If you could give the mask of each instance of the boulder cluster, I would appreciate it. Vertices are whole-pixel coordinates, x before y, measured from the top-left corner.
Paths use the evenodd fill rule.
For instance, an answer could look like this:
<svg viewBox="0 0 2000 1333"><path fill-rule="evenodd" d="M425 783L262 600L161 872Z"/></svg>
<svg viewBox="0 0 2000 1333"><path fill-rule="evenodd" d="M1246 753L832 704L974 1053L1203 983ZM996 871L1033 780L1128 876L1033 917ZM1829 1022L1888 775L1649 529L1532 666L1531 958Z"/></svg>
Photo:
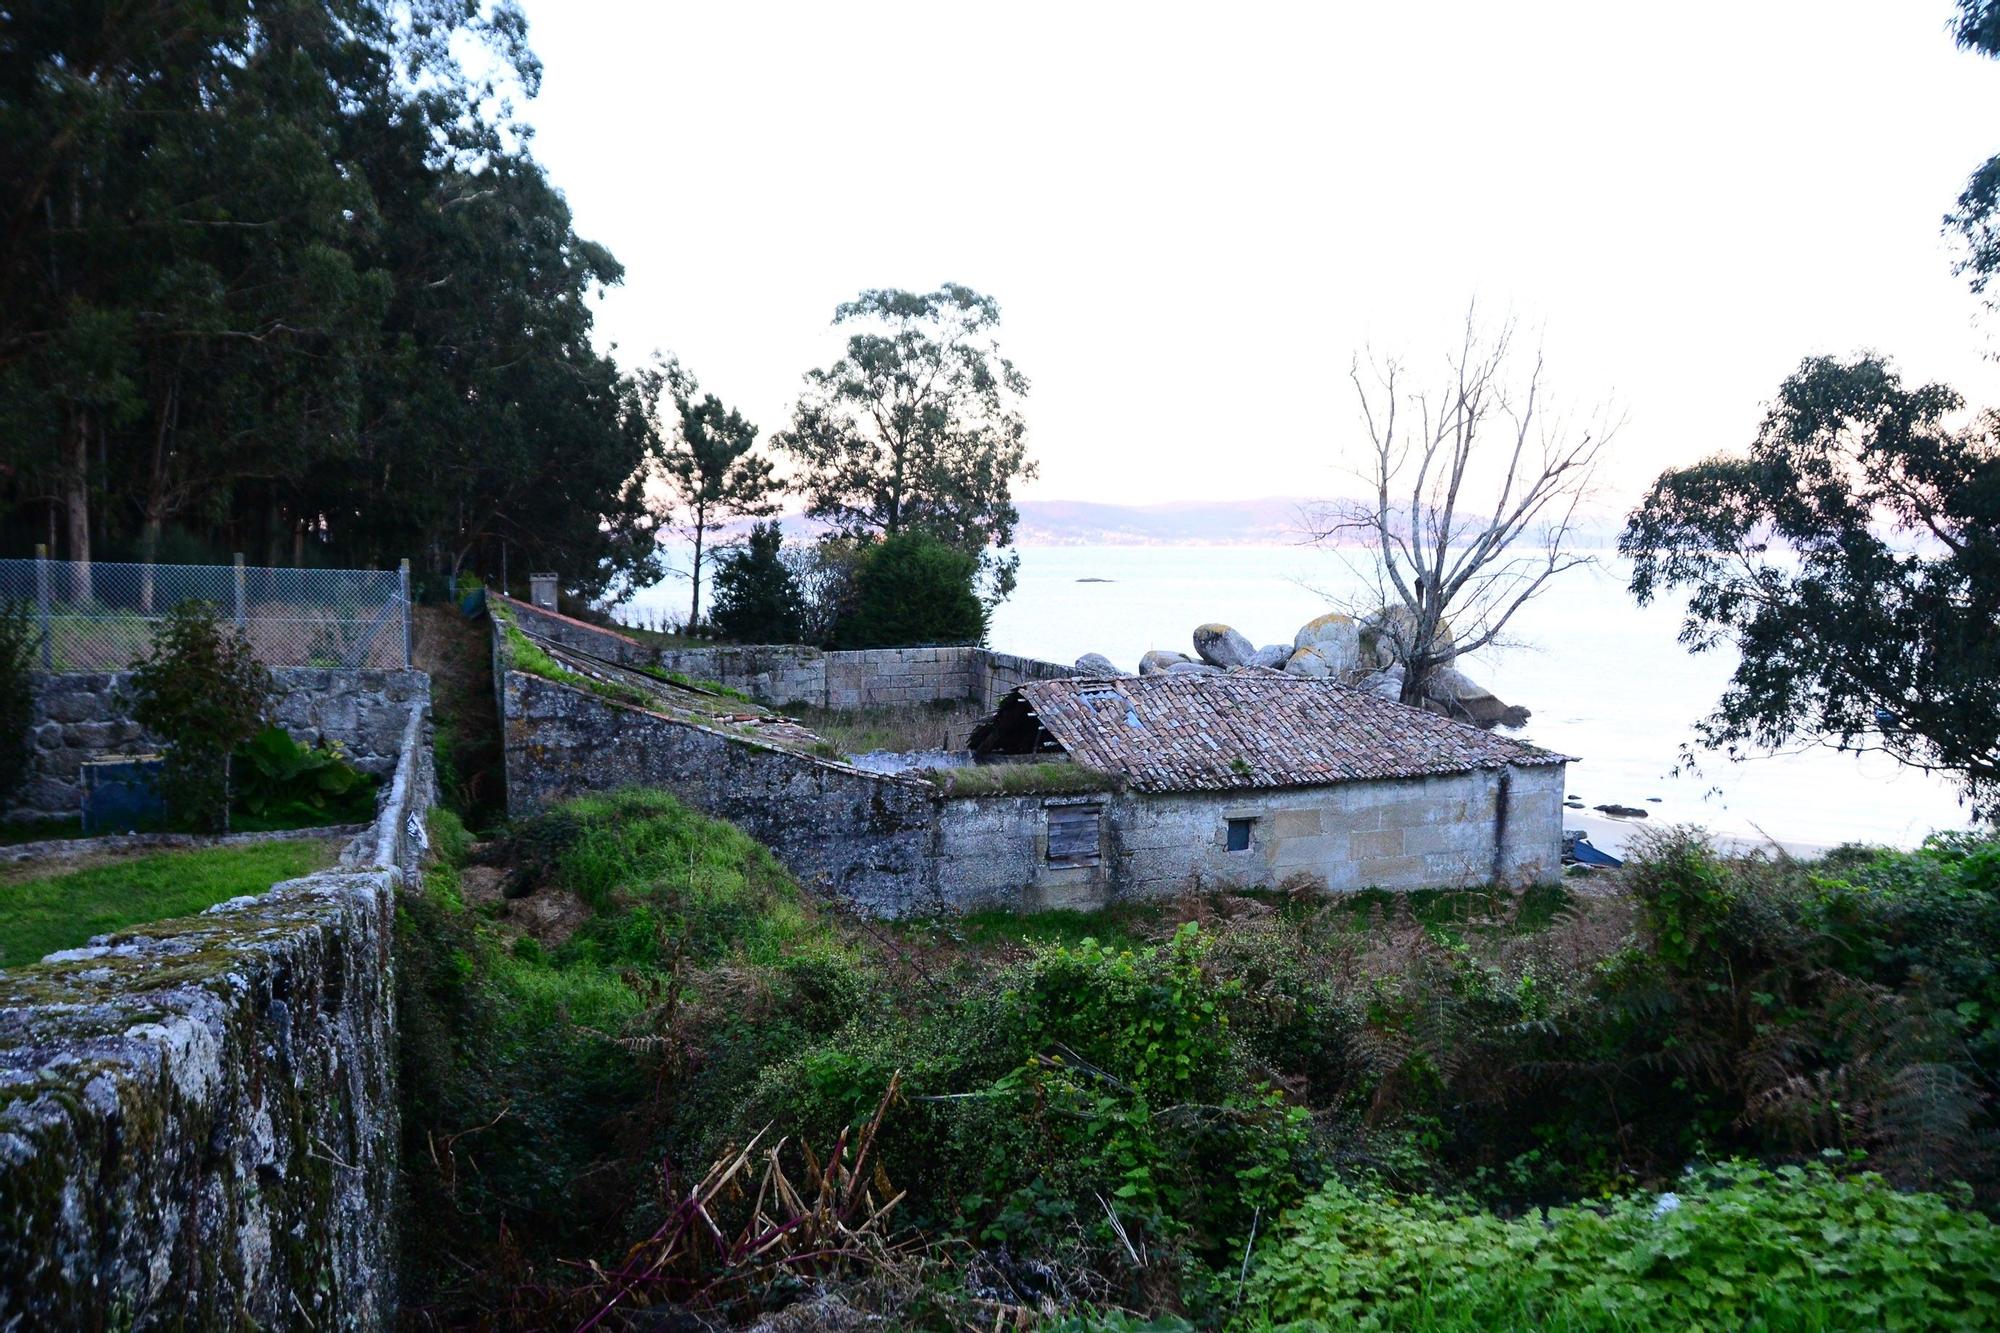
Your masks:
<svg viewBox="0 0 2000 1333"><path fill-rule="evenodd" d="M1384 608L1362 619L1332 611L1302 625L1290 644L1254 645L1245 635L1223 623L1206 623L1193 630L1194 656L1167 650L1151 650L1138 659L1137 674L1215 674L1234 671L1269 671L1333 682L1394 702L1404 698L1404 666L1397 660L1391 628L1408 611ZM1423 683L1416 703L1427 710L1483 727L1524 725L1531 713L1527 708L1507 705L1454 667L1456 649L1448 647L1443 660ZM1076 669L1083 674L1108 676L1124 674L1104 655L1090 652L1076 660ZM1451 638L1449 625L1440 628L1448 645Z"/></svg>

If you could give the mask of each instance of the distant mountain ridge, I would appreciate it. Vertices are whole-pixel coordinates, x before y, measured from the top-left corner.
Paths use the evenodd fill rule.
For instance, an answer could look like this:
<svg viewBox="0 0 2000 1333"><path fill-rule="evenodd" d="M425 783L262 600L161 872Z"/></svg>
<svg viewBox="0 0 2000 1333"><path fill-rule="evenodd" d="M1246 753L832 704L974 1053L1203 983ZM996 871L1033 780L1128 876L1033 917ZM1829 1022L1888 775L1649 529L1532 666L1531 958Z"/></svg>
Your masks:
<svg viewBox="0 0 2000 1333"><path fill-rule="evenodd" d="M1291 496L1235 501L1177 501L1143 505L1128 505L1085 501L1023 500L1016 502L1021 515L1015 536L1019 545L1291 545L1305 540L1310 511L1326 502Z"/></svg>
<svg viewBox="0 0 2000 1333"><path fill-rule="evenodd" d="M1016 546L1292 546L1306 543L1312 515L1335 501L1298 497L1277 496L1246 500L1187 500L1138 505L1088 501L1026 499L1015 502L1020 516L1015 535ZM1616 519L1579 524L1574 546L1614 546L1619 532ZM826 525L794 512L779 517L788 541L812 541L828 530ZM736 521L716 530L718 540L739 539L750 524ZM1357 535L1347 540L1365 544L1365 538ZM1480 520L1464 515L1467 526Z"/></svg>

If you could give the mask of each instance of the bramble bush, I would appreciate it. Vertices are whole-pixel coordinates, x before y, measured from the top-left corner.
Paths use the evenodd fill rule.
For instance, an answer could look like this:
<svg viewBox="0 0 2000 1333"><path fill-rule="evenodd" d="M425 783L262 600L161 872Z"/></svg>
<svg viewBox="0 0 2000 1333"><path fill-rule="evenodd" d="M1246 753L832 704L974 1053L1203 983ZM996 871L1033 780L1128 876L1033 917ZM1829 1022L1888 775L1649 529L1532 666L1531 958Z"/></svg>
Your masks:
<svg viewBox="0 0 2000 1333"><path fill-rule="evenodd" d="M1548 1326L1573 1329L1773 1328L1989 1326L2000 1318L2000 1231L1958 1197L1898 1192L1876 1174L1838 1175L1822 1162L1769 1169L1735 1160L1684 1178L1671 1194L1635 1193L1508 1219L1447 1199L1331 1184L1298 1206L1260 1248L1236 1326L1243 1329L1392 1328L1483 1329Z"/></svg>

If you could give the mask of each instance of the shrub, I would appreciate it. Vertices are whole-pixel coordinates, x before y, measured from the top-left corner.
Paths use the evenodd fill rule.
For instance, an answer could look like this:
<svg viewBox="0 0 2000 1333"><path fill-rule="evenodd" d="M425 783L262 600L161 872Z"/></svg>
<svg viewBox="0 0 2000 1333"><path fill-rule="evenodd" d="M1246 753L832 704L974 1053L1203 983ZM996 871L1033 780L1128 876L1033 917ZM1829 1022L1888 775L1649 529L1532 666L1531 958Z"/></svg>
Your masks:
<svg viewBox="0 0 2000 1333"><path fill-rule="evenodd" d="M25 783L32 754L30 732L33 714L32 692L30 678L39 635L26 602L11 601L0 604L0 807L4 807Z"/></svg>
<svg viewBox="0 0 2000 1333"><path fill-rule="evenodd" d="M376 781L347 762L339 745L302 747L282 727L270 726L259 732L237 750L231 763L236 786L234 809L267 823L296 824L362 822L373 813Z"/></svg>
<svg viewBox="0 0 2000 1333"><path fill-rule="evenodd" d="M785 549L781 555L799 592L803 641L825 647L835 646L840 625L850 618L854 610L858 572L872 545L872 539L829 535L810 546Z"/></svg>
<svg viewBox="0 0 2000 1333"><path fill-rule="evenodd" d="M254 657L240 629L225 631L212 604L191 600L177 605L162 621L147 657L134 665L130 685L133 718L163 739L166 747L159 788L170 813L179 824L199 830L227 829L230 798L230 757L235 750L263 727L272 683L269 672Z"/></svg>
<svg viewBox="0 0 2000 1333"><path fill-rule="evenodd" d="M808 913L794 880L766 849L730 825L700 816L664 792L631 789L575 799L522 825L514 834L512 854L528 876L573 892L598 914L565 947L565 956L584 955L609 962L666 965L677 955L701 963L733 952L768 962L809 931Z"/></svg>
<svg viewBox="0 0 2000 1333"><path fill-rule="evenodd" d="M1838 1176L1821 1163L1769 1170L1741 1161L1692 1176L1672 1195L1630 1194L1596 1205L1573 1205L1510 1220L1431 1196L1401 1196L1331 1184L1294 1210L1261 1249L1245 1295L1243 1327L1484 1328L1548 1326L1577 1329L1800 1327L1924 1328L1991 1323L2000 1313L2000 1230L1939 1194L1899 1194L1877 1175Z"/></svg>
<svg viewBox="0 0 2000 1333"><path fill-rule="evenodd" d="M745 643L794 643L802 637L804 629L802 596L792 572L781 556L782 530L775 521L754 524L744 546L724 553L717 562L711 626L722 637Z"/></svg>
<svg viewBox="0 0 2000 1333"><path fill-rule="evenodd" d="M836 628L835 641L843 648L895 647L922 644L976 644L985 638L986 612L975 591L978 558L921 532L904 532L869 549L857 575L854 611Z"/></svg>

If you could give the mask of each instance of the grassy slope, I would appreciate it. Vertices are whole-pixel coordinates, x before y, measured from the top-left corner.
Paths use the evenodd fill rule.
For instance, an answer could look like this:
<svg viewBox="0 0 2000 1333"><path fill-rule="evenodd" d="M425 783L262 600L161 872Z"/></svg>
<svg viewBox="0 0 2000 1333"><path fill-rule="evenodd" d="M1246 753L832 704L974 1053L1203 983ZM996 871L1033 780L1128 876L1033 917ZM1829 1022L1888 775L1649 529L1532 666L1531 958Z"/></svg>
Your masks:
<svg viewBox="0 0 2000 1333"><path fill-rule="evenodd" d="M331 864L338 848L336 842L291 841L148 854L83 868L33 875L32 867L0 876L0 965L33 962L52 951L80 946L92 936L137 924L191 914L232 897L261 892L275 882L307 874Z"/></svg>

